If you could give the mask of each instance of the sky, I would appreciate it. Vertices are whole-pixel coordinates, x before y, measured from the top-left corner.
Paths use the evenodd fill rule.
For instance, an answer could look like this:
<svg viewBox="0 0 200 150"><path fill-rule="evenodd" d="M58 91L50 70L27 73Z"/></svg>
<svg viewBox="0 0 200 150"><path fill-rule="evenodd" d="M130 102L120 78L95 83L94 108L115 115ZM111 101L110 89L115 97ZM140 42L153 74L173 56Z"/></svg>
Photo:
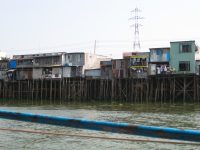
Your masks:
<svg viewBox="0 0 200 150"><path fill-rule="evenodd" d="M133 17L133 13L130 12L137 7L141 10L139 15L144 18L139 22L143 25L139 28L140 36L141 51L147 51L151 48L158 47L166 47L170 46L170 41L195 40L197 44L200 43L200 0L134 0L0 0L0 51L5 52L9 56L19 54L27 54L51 52L87 52L94 53L95 39L96 41L96 47L95 51L97 54L106 55L115 58L121 58L123 52L129 52L133 51L134 30L131 26L134 22L128 18Z"/></svg>

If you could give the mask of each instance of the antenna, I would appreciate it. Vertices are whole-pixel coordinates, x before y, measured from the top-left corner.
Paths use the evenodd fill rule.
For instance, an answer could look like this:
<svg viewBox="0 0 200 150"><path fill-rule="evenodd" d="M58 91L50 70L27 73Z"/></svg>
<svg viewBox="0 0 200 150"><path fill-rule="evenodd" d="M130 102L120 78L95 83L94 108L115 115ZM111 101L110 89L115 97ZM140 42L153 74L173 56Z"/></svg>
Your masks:
<svg viewBox="0 0 200 150"><path fill-rule="evenodd" d="M140 50L141 46L140 46L139 31L139 27L143 25L139 24L139 20L144 18L139 16L139 12L141 12L141 10L136 7L135 9L130 12L133 13L134 16L131 18L130 19L130 20L134 20L134 24L131 25L131 27L134 27L134 37L133 46L133 50L136 51L138 47L138 50Z"/></svg>
<svg viewBox="0 0 200 150"><path fill-rule="evenodd" d="M94 46L94 54L96 54L96 41L95 39Z"/></svg>

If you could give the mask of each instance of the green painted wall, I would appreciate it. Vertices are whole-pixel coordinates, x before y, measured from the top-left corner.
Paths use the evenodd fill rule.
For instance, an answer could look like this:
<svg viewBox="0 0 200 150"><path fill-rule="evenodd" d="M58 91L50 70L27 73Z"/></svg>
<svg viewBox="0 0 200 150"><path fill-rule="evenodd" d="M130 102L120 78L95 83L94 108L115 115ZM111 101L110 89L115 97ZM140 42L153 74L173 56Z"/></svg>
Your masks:
<svg viewBox="0 0 200 150"><path fill-rule="evenodd" d="M182 41L180 42L170 42L170 63L171 67L175 68L177 74L178 73L195 73L195 41ZM179 62L182 61L190 61L190 71L184 72L186 71L179 71ZM188 52L184 53L180 51L180 48L182 44L191 44L192 52Z"/></svg>

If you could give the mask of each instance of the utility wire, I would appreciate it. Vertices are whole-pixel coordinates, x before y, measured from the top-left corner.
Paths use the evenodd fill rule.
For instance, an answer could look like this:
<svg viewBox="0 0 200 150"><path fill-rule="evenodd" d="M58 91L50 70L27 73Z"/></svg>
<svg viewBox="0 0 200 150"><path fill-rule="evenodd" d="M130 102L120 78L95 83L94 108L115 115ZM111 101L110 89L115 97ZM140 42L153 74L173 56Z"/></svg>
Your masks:
<svg viewBox="0 0 200 150"><path fill-rule="evenodd" d="M37 51L41 52L59 52L64 51L68 52L81 51L90 51L94 49L94 42L92 41L90 42L77 43L69 44L64 44L52 46L46 46L38 48L26 48L28 49L22 48L23 49L18 48L14 49L15 48L9 48L5 49L1 48L1 51L4 51L8 53L22 52L31 53L32 51L37 52ZM97 46L96 44L97 51L98 53L98 49L107 48L124 48L131 47L131 45L132 41L126 40L97 40ZM142 45L146 47L152 47L152 45L161 44L163 44L165 41L169 46L170 41L169 39L165 39L159 38L161 39L149 39L141 40L139 41L143 43ZM196 40L200 40L200 37L195 37L197 38L190 38ZM185 39L180 39L178 40L174 40L177 41L181 41ZM153 44L150 44L151 43Z"/></svg>

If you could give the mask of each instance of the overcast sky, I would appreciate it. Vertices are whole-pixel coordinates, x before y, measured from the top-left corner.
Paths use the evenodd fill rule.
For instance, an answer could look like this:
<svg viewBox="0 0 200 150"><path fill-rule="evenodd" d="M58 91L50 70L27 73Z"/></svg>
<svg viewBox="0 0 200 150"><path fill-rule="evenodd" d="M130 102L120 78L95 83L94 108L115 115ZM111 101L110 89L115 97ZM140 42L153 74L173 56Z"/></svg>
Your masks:
<svg viewBox="0 0 200 150"><path fill-rule="evenodd" d="M147 51L148 48L164 46L169 46L169 41L184 40L196 40L198 45L200 38L200 0L115 0L0 0L0 50L5 52L9 55L14 54L22 54L48 52L59 51L64 51L68 52L77 51L93 52L94 48L94 42L96 39L96 53L100 54L109 55L115 58L121 58L123 52L133 51L133 42L134 34L133 30L130 26L133 22L128 18L132 17L131 11L136 7L140 8L143 11L139 14L144 18L141 22L142 26L140 29L141 51Z"/></svg>

